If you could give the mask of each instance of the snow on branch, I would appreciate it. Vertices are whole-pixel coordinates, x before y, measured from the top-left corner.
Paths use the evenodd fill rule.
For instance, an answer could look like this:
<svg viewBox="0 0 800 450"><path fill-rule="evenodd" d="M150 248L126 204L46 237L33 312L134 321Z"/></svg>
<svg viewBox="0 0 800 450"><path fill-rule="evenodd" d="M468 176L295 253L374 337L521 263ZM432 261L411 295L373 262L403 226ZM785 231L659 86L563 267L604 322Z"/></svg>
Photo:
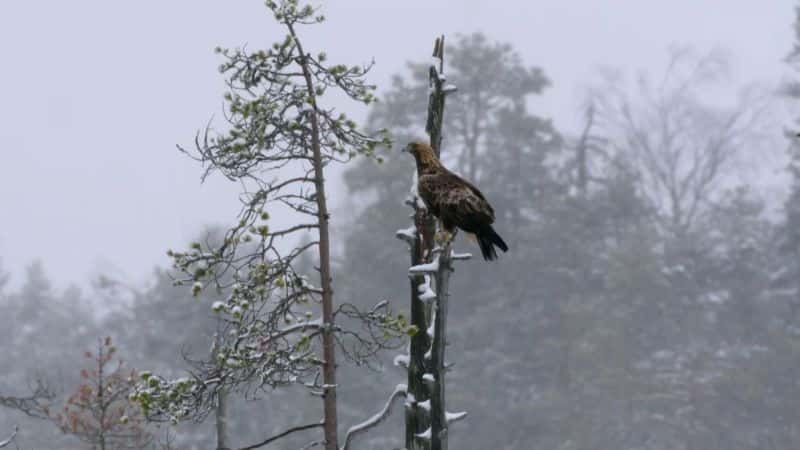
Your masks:
<svg viewBox="0 0 800 450"><path fill-rule="evenodd" d="M442 88L442 92L445 93L449 93L456 92L457 88L454 84L450 83L446 83ZM440 79L442 78L440 75Z"/></svg>
<svg viewBox="0 0 800 450"><path fill-rule="evenodd" d="M408 392L406 396L405 407L408 408L412 408L417 404L417 400L414 394L410 392Z"/></svg>
<svg viewBox="0 0 800 450"><path fill-rule="evenodd" d="M383 300L371 309L363 311L353 304L347 303L342 303L335 313L334 317L339 317L340 312L349 319L358 320L362 325L360 331L337 328L336 340L345 357L359 365L363 364L370 365L372 360L380 351L398 348L402 345L404 336L415 334L420 330L410 323L402 313L394 313L389 307L388 301Z"/></svg>
<svg viewBox="0 0 800 450"><path fill-rule="evenodd" d="M446 412L445 417L446 417L446 421L448 424L461 420L467 416L467 412L464 411L455 413Z"/></svg>
<svg viewBox="0 0 800 450"><path fill-rule="evenodd" d="M408 368L410 358L408 354L403 354L401 355L396 355L393 361L394 366Z"/></svg>
<svg viewBox="0 0 800 450"><path fill-rule="evenodd" d="M417 228L413 225L407 228L401 229L396 231L395 236L399 239L404 241L410 245L413 244L415 238L417 233Z"/></svg>
<svg viewBox="0 0 800 450"><path fill-rule="evenodd" d="M411 207L416 211L424 211L428 209L425 204L420 197L418 193L418 178L416 171L413 171L412 175L411 186L408 194L406 198L404 203Z"/></svg>
<svg viewBox="0 0 800 450"><path fill-rule="evenodd" d="M455 251L451 251L451 260L468 260L472 258L472 254L470 253L456 253Z"/></svg>
<svg viewBox="0 0 800 450"><path fill-rule="evenodd" d="M386 403L383 409L362 423L352 426L347 432L345 438L345 443L341 450L348 450L353 438L357 435L366 431L378 425L390 415L392 407L396 399L407 396L407 386L404 384L398 384Z"/></svg>
<svg viewBox="0 0 800 450"><path fill-rule="evenodd" d="M321 317L316 319L298 323L281 329L278 331L273 333L267 338L265 342L271 341L276 339L281 338L293 333L300 331L304 331L307 329L323 329L323 322Z"/></svg>
<svg viewBox="0 0 800 450"><path fill-rule="evenodd" d="M426 275L423 283L419 285L418 289L419 295L419 300L426 303L436 299L436 295L431 286L431 277Z"/></svg>
<svg viewBox="0 0 800 450"><path fill-rule="evenodd" d="M14 441L18 432L18 426L15 425L14 430L5 440L1 441L0 442L0 448L6 447Z"/></svg>
<svg viewBox="0 0 800 450"><path fill-rule="evenodd" d="M434 273L438 272L439 268L439 256L437 255L431 263L416 265L409 268L409 274L419 274Z"/></svg>

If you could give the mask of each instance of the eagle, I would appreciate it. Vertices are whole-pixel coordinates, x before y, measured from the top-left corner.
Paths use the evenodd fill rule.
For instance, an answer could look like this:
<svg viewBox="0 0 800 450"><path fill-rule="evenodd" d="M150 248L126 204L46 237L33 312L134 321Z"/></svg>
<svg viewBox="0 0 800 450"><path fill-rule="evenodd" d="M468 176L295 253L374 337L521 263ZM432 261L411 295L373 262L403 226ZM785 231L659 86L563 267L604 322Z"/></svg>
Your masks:
<svg viewBox="0 0 800 450"><path fill-rule="evenodd" d="M439 219L443 229L452 235L457 228L474 235L480 248L483 258L488 261L497 259L496 246L504 252L508 251L508 246L492 227L495 217L493 209L482 193L473 185L444 167L429 144L422 142L411 142L403 150L415 158L418 177L418 192L429 212Z"/></svg>

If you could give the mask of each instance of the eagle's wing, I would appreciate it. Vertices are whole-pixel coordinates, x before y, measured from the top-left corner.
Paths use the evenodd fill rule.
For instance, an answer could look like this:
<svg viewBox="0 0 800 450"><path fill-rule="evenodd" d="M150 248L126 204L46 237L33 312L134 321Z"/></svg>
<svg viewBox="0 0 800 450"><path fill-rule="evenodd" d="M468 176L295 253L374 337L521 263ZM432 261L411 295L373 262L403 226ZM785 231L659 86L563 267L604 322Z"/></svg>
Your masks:
<svg viewBox="0 0 800 450"><path fill-rule="evenodd" d="M424 175L419 178L419 193L433 214L442 220L443 224L447 229L460 228L468 232L475 233L494 222L494 212L491 206L480 191L467 181L448 171L443 171L436 174Z"/></svg>

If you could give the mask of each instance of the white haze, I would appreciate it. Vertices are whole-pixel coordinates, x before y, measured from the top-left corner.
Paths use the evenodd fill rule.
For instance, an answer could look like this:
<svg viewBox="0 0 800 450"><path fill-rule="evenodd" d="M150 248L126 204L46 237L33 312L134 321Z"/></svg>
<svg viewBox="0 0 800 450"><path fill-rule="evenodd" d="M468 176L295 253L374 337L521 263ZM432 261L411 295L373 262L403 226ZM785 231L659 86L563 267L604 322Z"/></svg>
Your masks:
<svg viewBox="0 0 800 450"><path fill-rule="evenodd" d="M165 249L181 246L208 224L228 222L238 209L235 185L216 178L200 186L201 167L176 151L175 144L190 145L195 131L221 110L224 83L216 68L220 61L212 51L215 46L266 45L278 34L258 0L108 2L99 0L41 1L6 0L0 3L0 155L0 260L18 283L28 262L40 257L56 284L85 283L96 272L115 271L134 282L145 280L154 266L167 264ZM640 68L657 72L664 64L667 48L674 43L692 45L701 51L723 46L733 54L735 81L778 82L786 70L782 60L792 46L793 1L713 0L554 0L489 2L476 0L410 0L400 1L352 0L322 3L329 22L308 36L311 46L326 50L333 60L354 63L376 59L372 81L384 84L410 60L427 60L434 36L481 31L494 40L511 42L528 64L541 66L554 84L533 109L554 119L560 131L575 130L583 85L594 80L598 65L618 67L629 73ZM333 202L342 197L341 185L334 178ZM719 93L721 102L734 91ZM351 110L359 118L364 110Z"/></svg>

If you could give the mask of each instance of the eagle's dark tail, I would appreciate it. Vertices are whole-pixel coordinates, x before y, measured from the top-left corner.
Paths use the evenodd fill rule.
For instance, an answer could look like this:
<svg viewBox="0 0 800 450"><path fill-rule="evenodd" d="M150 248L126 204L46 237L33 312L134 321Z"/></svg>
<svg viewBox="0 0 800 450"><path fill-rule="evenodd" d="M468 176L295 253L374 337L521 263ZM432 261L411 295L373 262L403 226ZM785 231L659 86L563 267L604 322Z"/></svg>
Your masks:
<svg viewBox="0 0 800 450"><path fill-rule="evenodd" d="M504 252L508 251L508 247L501 237L499 236L491 226L487 226L475 234L483 257L485 260L489 261L497 259L497 254L494 247L497 246Z"/></svg>

